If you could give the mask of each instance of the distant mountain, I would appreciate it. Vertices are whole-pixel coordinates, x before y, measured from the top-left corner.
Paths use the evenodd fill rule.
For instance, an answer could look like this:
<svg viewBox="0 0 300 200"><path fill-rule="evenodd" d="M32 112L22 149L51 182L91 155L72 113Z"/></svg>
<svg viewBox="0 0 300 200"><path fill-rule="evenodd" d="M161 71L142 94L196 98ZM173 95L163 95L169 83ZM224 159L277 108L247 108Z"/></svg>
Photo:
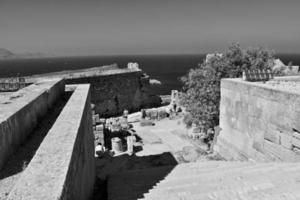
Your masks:
<svg viewBox="0 0 300 200"><path fill-rule="evenodd" d="M0 59L10 59L27 58L40 58L47 57L47 55L42 53L29 53L25 52L27 53L17 54L13 53L10 51L6 49L2 48L0 48Z"/></svg>
<svg viewBox="0 0 300 200"><path fill-rule="evenodd" d="M13 53L6 49L2 48L0 48L0 59L13 58L15 55Z"/></svg>

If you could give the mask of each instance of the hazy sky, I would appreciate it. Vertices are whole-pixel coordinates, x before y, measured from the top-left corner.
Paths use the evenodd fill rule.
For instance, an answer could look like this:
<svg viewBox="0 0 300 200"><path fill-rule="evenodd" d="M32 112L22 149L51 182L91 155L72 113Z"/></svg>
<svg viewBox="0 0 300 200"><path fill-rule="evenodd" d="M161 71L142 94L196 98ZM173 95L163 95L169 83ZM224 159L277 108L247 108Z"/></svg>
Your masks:
<svg viewBox="0 0 300 200"><path fill-rule="evenodd" d="M27 0L0 0L0 48L6 48L16 53L31 52L41 52L59 55L131 54L190 53L201 53L222 50L232 42L238 42L244 46L249 45L253 46L260 45L273 49L277 52L291 52L300 53L300 0L160 0Z"/></svg>

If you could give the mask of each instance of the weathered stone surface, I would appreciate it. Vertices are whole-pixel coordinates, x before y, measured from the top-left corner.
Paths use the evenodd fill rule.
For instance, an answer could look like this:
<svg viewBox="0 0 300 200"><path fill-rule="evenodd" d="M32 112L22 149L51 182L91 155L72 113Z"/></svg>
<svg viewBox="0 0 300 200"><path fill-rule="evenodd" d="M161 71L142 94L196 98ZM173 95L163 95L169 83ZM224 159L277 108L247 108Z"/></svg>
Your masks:
<svg viewBox="0 0 300 200"><path fill-rule="evenodd" d="M285 161L289 161L298 162L300 161L300 156L294 152L283 147L284 146L277 145L271 142L267 141L265 141L264 145L265 149L265 153L267 154L271 154L273 158L277 158L275 160Z"/></svg>
<svg viewBox="0 0 300 200"><path fill-rule="evenodd" d="M72 199L84 200L89 198L93 191L95 175L94 144L94 138L92 130L92 122L90 106L90 96L89 85L78 85L68 102L40 146L38 150L19 180L9 195L8 200L50 200L57 199L74 200Z"/></svg>
<svg viewBox="0 0 300 200"><path fill-rule="evenodd" d="M161 99L157 96L150 93L148 89L149 85L149 77L144 75L141 71L129 71L129 72L110 74L98 76L67 78L65 83L72 84L91 83L91 100L95 106L95 112L99 114L104 117L120 114L126 109L131 112L140 110L142 108L155 107L161 105Z"/></svg>
<svg viewBox="0 0 300 200"><path fill-rule="evenodd" d="M20 90L1 100L0 105L0 170L3 165L7 159L15 150L26 138L31 131L37 124L46 113L47 111L61 95L64 91L64 82L60 79L56 79L54 80L46 80L29 86Z"/></svg>
<svg viewBox="0 0 300 200"><path fill-rule="evenodd" d="M293 137L292 140L292 145L298 148L300 148L300 140L297 138Z"/></svg>
<svg viewBox="0 0 300 200"><path fill-rule="evenodd" d="M286 134L286 133L281 132L277 133L279 134L280 140L280 145L288 149L292 150L293 146L292 143L292 139L291 135Z"/></svg>
<svg viewBox="0 0 300 200"><path fill-rule="evenodd" d="M220 126L222 130L215 146L216 150L227 159L239 159L243 160L244 158L256 160L272 160L277 159L287 161L295 161L297 156L292 150L293 146L300 146L300 142L293 135L293 129L300 130L300 114L299 110L300 100L300 91L297 90L298 87L294 87L284 90L283 87L277 87L277 85L258 82L247 82L240 79L223 79L221 83L220 121ZM229 148L231 153L226 152Z"/></svg>

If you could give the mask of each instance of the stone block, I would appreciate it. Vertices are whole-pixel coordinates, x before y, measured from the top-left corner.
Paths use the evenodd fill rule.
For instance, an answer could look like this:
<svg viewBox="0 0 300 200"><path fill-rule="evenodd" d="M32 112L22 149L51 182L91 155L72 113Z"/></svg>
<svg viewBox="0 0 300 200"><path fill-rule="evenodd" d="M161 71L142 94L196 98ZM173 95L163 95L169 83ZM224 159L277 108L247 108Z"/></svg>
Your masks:
<svg viewBox="0 0 300 200"><path fill-rule="evenodd" d="M149 114L150 115L150 119L154 120L158 118L158 111L156 110L151 110Z"/></svg>
<svg viewBox="0 0 300 200"><path fill-rule="evenodd" d="M280 137L277 131L269 132L271 131L265 131L264 134L264 139L265 139L276 144L280 144Z"/></svg>
<svg viewBox="0 0 300 200"><path fill-rule="evenodd" d="M292 143L292 136L285 133L279 132L280 141L280 145L286 148L291 150L293 146Z"/></svg>
<svg viewBox="0 0 300 200"><path fill-rule="evenodd" d="M96 120L94 116L92 116L92 125L95 126L96 124Z"/></svg>
<svg viewBox="0 0 300 200"><path fill-rule="evenodd" d="M293 138L294 137L300 140L300 133L295 131L293 134Z"/></svg>
<svg viewBox="0 0 300 200"><path fill-rule="evenodd" d="M158 114L158 118L163 119L167 117L167 112L164 110L159 110Z"/></svg>
<svg viewBox="0 0 300 200"><path fill-rule="evenodd" d="M122 152L123 150L122 140L120 138L116 137L115 137L111 139L111 143L112 149L113 152L118 153Z"/></svg>
<svg viewBox="0 0 300 200"><path fill-rule="evenodd" d="M106 120L105 118L100 118L100 122L101 124L105 124Z"/></svg>
<svg viewBox="0 0 300 200"><path fill-rule="evenodd" d="M96 131L103 131L104 129L104 127L101 123L100 125L96 125Z"/></svg>
<svg viewBox="0 0 300 200"><path fill-rule="evenodd" d="M97 114L93 115L93 116L96 123L100 123L100 121L99 114Z"/></svg>
<svg viewBox="0 0 300 200"><path fill-rule="evenodd" d="M292 137L292 145L298 148L300 148L300 140L298 138L294 137Z"/></svg>
<svg viewBox="0 0 300 200"><path fill-rule="evenodd" d="M297 155L298 153L300 157L300 148L294 147L293 150Z"/></svg>

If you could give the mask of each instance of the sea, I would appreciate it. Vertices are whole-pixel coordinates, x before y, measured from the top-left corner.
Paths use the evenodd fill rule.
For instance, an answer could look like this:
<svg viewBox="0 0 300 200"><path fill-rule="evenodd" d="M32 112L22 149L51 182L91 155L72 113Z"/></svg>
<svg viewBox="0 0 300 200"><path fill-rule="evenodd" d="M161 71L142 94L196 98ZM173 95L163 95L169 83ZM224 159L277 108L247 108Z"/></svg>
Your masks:
<svg viewBox="0 0 300 200"><path fill-rule="evenodd" d="M0 60L0 77L26 76L31 75L65 70L80 69L108 65L116 63L121 68L127 67L127 62L137 62L140 68L152 78L159 80L162 84L155 87L152 91L156 94L161 95L168 95L173 88L179 90L182 88L182 84L180 80L181 77L188 73L191 68L194 68L205 59L205 54L194 54L192 55L138 55L106 56L62 57L17 59L5 60ZM295 65L300 65L300 54L279 54L275 56L279 58L287 65L290 61Z"/></svg>

